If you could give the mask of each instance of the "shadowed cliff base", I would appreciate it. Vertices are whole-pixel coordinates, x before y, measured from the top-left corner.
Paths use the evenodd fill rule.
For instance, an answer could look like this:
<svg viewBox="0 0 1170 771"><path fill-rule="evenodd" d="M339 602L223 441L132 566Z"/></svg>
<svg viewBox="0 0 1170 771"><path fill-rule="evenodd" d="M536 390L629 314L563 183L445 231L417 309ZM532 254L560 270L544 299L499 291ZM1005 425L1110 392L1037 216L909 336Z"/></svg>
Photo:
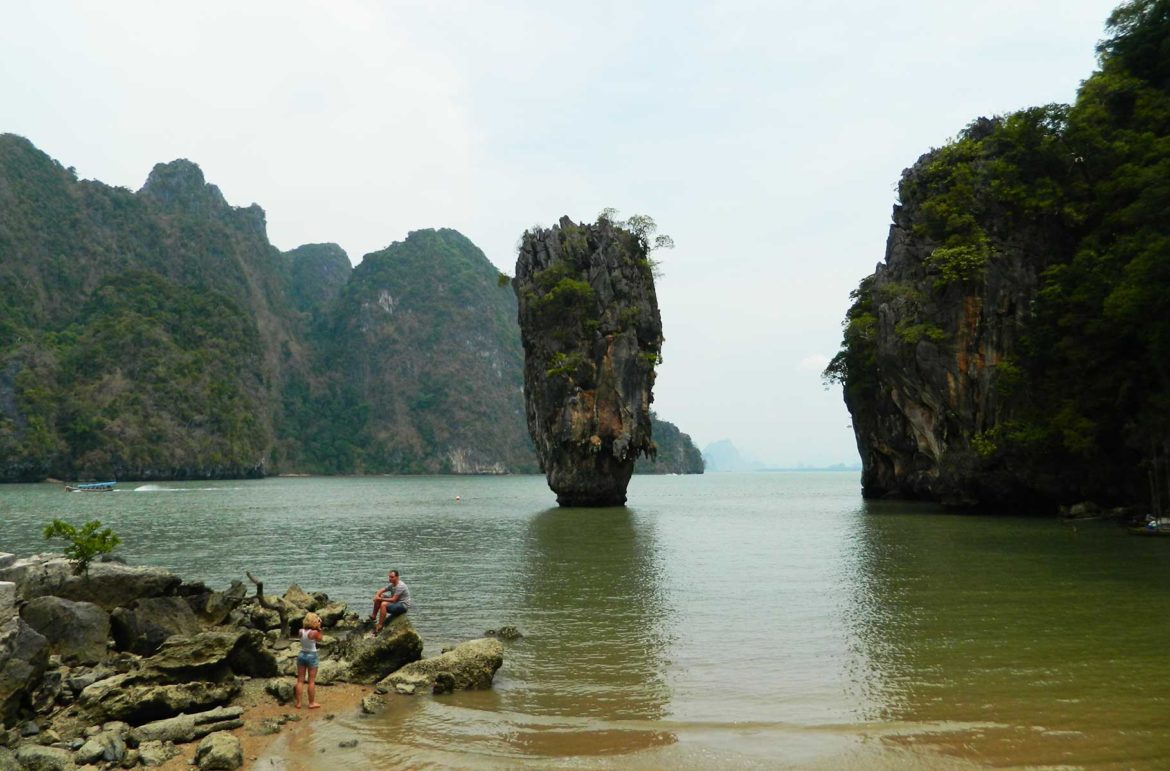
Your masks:
<svg viewBox="0 0 1170 771"><path fill-rule="evenodd" d="M603 215L592 225L577 225L566 216L555 227L527 230L521 241L513 286L519 305L518 314L525 357L524 383L527 424L549 484L561 506L606 506L624 504L628 482L639 454L655 457L656 447L651 439L650 408L653 382L663 339L647 239L654 226L625 228Z"/></svg>

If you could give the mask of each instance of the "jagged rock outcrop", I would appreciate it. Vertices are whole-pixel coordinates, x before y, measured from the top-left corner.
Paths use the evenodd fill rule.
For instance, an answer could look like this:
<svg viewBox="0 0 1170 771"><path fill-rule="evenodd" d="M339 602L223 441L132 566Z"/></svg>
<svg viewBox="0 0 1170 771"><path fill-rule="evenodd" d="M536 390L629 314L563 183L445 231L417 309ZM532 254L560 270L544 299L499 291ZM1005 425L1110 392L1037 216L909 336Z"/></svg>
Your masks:
<svg viewBox="0 0 1170 771"><path fill-rule="evenodd" d="M1108 506L1136 505L1160 515L1170 508L1170 308L1165 244L1170 236L1170 193L1163 183L1170 158L1170 84L1164 55L1170 36L1165 3L1144 1L1122 5L1106 22L1107 36L1097 46L1099 69L1083 81L1073 105L1049 104L971 123L950 142L927 155L902 177L885 263L862 282L848 315L843 348L825 373L843 383L862 455L864 494L928 498L952 503L1048 510L1085 500Z"/></svg>
<svg viewBox="0 0 1170 771"><path fill-rule="evenodd" d="M90 602L110 611L121 605L126 605L139 598L173 595L181 583L181 578L161 568L142 566L129 566L115 562L95 562L89 566L88 575L76 575L72 562L56 555L35 555L30 557L17 559L0 569L0 580L15 583L17 596L26 600L41 596L51 595L77 601Z"/></svg>
<svg viewBox="0 0 1170 771"><path fill-rule="evenodd" d="M170 634L152 656L116 651L103 656L113 639L96 640L93 631L110 629L106 612L95 605L42 593L47 589L71 589L69 583L42 580L57 573L39 568L62 561L51 554L22 560L0 552L0 565L19 568L20 589L37 593L20 608L49 633L49 640L17 615L17 584L0 581L0 769L159 766L181 752L174 744L202 740L191 763L207 769L232 769L243 763L237 732L250 719L244 711L269 695L282 704L291 700L299 646L294 639L246 627L257 621L250 609L260 607L258 596L241 597L239 581L226 592L210 592L202 582L184 582L174 575L163 584L177 594L143 600L125 581L111 581L99 594L115 604L114 617L131 605L136 613L156 605L164 617L177 611L183 627L197 619L185 601L195 600L195 608L224 605L227 597L235 607L224 620L220 611L207 615L192 635ZM317 685L341 682L373 684L421 657L423 642L406 617L397 617L374 638L366 636L374 622L362 619L323 593L306 592L293 584L282 596L265 599L304 612L313 607L332 620L323 625ZM502 646L494 640L470 642L411 670L413 682L442 681L444 688L488 688L502 661ZM71 641L62 624L83 627L76 655L67 655ZM385 682L381 689L415 693L413 684ZM279 731L283 718L258 727L264 734ZM386 699L370 696L365 706L385 705ZM128 594L120 604L111 593L119 587ZM95 666L84 662L101 657Z"/></svg>
<svg viewBox="0 0 1170 771"><path fill-rule="evenodd" d="M1027 500L1029 485L1006 470L994 471L983 464L977 446L982 436L1011 417L1014 404L999 392L1007 368L1013 367L1044 268L1069 250L1068 235L1037 223L1015 229L988 210L978 224L987 235L984 264L964 276L947 275L937 256L946 245L933 237L925 223L934 214L928 204L939 189L930 178L945 161L937 151L925 155L902 175L900 204L894 207L884 262L863 282L851 317L871 326L864 371L856 365L845 393L862 461L862 484L865 497L894 497L931 500L957 505ZM975 123L968 134L976 139L995 126L990 120L985 127Z"/></svg>
<svg viewBox="0 0 1170 771"><path fill-rule="evenodd" d="M407 664L418 661L421 657L423 648L423 641L406 618L397 618L384 629L375 638L360 640L352 649L348 671L348 677L352 682L365 683L374 683Z"/></svg>
<svg viewBox="0 0 1170 771"><path fill-rule="evenodd" d="M490 687L495 674L503 662L503 645L496 639L482 638L463 643L440 655L407 664L385 678L382 682L400 692L417 693L432 689L438 692L450 692L454 690L472 690Z"/></svg>
<svg viewBox="0 0 1170 771"><path fill-rule="evenodd" d="M562 506L599 506L624 504L629 477L639 454L653 455L650 419L653 384L663 338L647 244L642 237L602 217L593 225L578 225L565 216L555 227L525 232L520 246L513 285L519 304L519 319L525 356L524 385L528 428L550 487Z"/></svg>
<svg viewBox="0 0 1170 771"><path fill-rule="evenodd" d="M146 656L153 655L167 639L175 635L188 635L197 634L201 627L198 619L188 603L181 597L141 598L130 603L128 607L118 607L110 617L110 630L118 649Z"/></svg>

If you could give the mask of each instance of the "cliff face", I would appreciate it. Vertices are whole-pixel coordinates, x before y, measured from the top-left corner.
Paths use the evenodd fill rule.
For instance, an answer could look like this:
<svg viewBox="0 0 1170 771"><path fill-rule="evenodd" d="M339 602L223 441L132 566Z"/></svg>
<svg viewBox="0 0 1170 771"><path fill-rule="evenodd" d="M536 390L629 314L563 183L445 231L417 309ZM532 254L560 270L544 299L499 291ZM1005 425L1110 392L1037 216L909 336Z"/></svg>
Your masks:
<svg viewBox="0 0 1170 771"><path fill-rule="evenodd" d="M847 317L843 347L825 373L843 384L862 458L864 495L923 498L964 505L1041 510L1088 499L1106 505L1144 504L1156 512L1170 510L1170 223L1170 188L1165 183L1170 162L1170 84L1164 58L1151 53L1170 47L1170 19L1164 3L1136 0L1115 10L1106 27L1112 35L1098 46L1101 68L1083 82L1074 105L1049 105L973 122L950 143L922 157L902 178L883 264L859 285Z"/></svg>
<svg viewBox="0 0 1170 771"><path fill-rule="evenodd" d="M651 423L654 448L653 456L641 457L637 459L634 470L634 474L704 474L705 466L703 455L695 445L688 434L682 433L675 424L660 419L655 413L651 411Z"/></svg>
<svg viewBox="0 0 1170 771"><path fill-rule="evenodd" d="M0 136L0 328L0 480L36 480L48 475L147 478L261 476L267 470L282 372L298 366L294 356L281 360L279 352L290 339L277 253L267 241L260 208L232 209L189 161L158 165L139 194L76 178L21 137Z"/></svg>
<svg viewBox="0 0 1170 771"><path fill-rule="evenodd" d="M1030 315L1042 272L1052 260L1068 257L1069 237L1058 228L1031 227L1016 229L989 212L979 223L986 235L984 263L966 275L946 275L934 255L946 246L926 227L939 164L948 163L939 153L930 153L904 173L901 186L904 201L894 209L884 261L859 290L858 305L871 327L869 371L845 391L863 464L862 481L866 497L896 496L964 504L1018 500L1032 485L1007 469L991 470L977 450L983 436L1013 417L1017 401L1003 398L1001 385L1006 367L1009 376L1017 369L1022 334Z"/></svg>
<svg viewBox="0 0 1170 771"><path fill-rule="evenodd" d="M641 238L603 218L593 225L577 225L564 216L556 227L525 232L520 248L513 285L519 302L519 320L524 352L524 387L527 422L543 470L561 506L619 505L625 502L628 482L639 454L652 455L650 408L655 371L663 338L647 245Z"/></svg>
<svg viewBox="0 0 1170 771"><path fill-rule="evenodd" d="M515 325L516 299L498 280L499 273L481 251L454 229L416 231L382 251L366 255L341 293L324 329L315 339L321 354L320 376L330 392L345 395L332 405L340 413L362 413L362 423L348 436L336 436L336 443L350 443L349 467L364 472L503 474L536 471L532 448L524 430L521 390L521 347ZM354 418L338 413L333 425L345 425Z"/></svg>
<svg viewBox="0 0 1170 771"><path fill-rule="evenodd" d="M515 294L499 284L497 270L476 246L454 230L422 230L365 258L356 269L337 244L309 244L282 254L266 240L264 212L257 206L232 207L193 162L182 160L156 166L138 193L81 180L22 138L0 134L0 481L111 478L123 480L252 477L281 472L340 473L533 473L539 466L528 434L523 399L523 360ZM649 340L658 335L656 310L650 328L637 309L626 310L616 336L600 392L623 392L637 365L622 358L625 328L645 328ZM631 421L624 441L631 458L646 432L630 407L613 407ZM598 283L608 298L626 291L620 271Z"/></svg>

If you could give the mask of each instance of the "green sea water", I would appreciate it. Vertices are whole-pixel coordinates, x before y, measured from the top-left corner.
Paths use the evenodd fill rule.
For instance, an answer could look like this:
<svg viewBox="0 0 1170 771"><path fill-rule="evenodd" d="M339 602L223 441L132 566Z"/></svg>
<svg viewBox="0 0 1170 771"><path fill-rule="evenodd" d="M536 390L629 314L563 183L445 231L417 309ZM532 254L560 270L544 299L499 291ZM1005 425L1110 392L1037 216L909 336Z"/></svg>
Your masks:
<svg viewBox="0 0 1170 771"><path fill-rule="evenodd" d="M492 691L397 699L378 717L340 714L254 764L259 768L392 767L545 768L920 768L1031 767L1145 769L1170 768L1170 539L1135 538L1109 522L1069 524L1042 518L951 515L921 504L862 501L856 473L807 472L634 477L627 508L557 509L542 477L410 477L273 479L250 482L120 484L116 493L66 493L53 484L0 486L0 551L24 554L47 550L39 528L54 516L76 523L97 517L123 537L121 552L131 563L160 565L220 589L250 569L272 590L292 583L348 601L360 613L391 567L400 570L416 601L411 620L426 642L426 654L509 623L525 635L508 646Z"/></svg>

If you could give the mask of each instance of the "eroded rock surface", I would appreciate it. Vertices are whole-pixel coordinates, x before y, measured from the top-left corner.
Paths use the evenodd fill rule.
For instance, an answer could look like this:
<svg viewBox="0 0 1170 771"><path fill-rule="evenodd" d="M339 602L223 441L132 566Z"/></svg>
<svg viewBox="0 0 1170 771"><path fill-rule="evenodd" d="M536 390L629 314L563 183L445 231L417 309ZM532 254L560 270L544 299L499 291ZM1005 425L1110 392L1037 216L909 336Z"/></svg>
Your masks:
<svg viewBox="0 0 1170 771"><path fill-rule="evenodd" d="M0 564L19 565L17 578L34 591L21 608L49 633L49 640L16 614L14 600L8 602L10 617L0 620L0 771L10 768L126 768L162 765L181 751L174 745L202 740L192 765L210 769L235 769L243 763L238 739L230 733L244 727L244 709L267 697L284 704L292 698L297 649L296 639L255 628L258 597L244 597L236 584L225 593L212 592L199 581L151 588L175 592L148 603L131 590L112 615L122 616L157 604L165 616L175 613L196 630L190 634L168 634L151 656L113 649L113 634L105 612L95 605L38 593L49 584L68 587L68 582L40 580L59 574L55 555L23 561L0 558ZM274 601L303 613L312 606L328 619L319 647L318 686L333 682L374 683L421 657L423 642L406 617L395 618L377 637L366 636L371 624L322 593L305 592L294 586ZM413 693L428 682L442 683L434 691L488 687L501 662L500 650L479 651L473 642L412 671L412 679L391 686L400 693ZM67 655L69 639L60 627L80 626L82 655ZM252 728L263 733L279 732L283 719ZM387 706L380 695L363 703L368 710ZM15 598L17 585L8 582L4 597ZM497 641L479 641L501 648Z"/></svg>
<svg viewBox="0 0 1170 771"><path fill-rule="evenodd" d="M383 682L402 693L402 686L408 686L407 692L414 693L428 689L444 692L487 688L491 686L495 673L503 663L503 645L498 640L483 638L459 644L453 649L438 656L419 660L406 665L386 678Z"/></svg>
<svg viewBox="0 0 1170 771"><path fill-rule="evenodd" d="M106 658L108 637L110 632L110 618L108 613L92 603L72 601L50 596L33 598L22 610L22 618L49 641L51 652L60 655L63 661L72 664L95 664Z"/></svg>
<svg viewBox="0 0 1170 771"><path fill-rule="evenodd" d="M851 414L861 460L863 493L868 498L892 497L931 500L962 506L978 504L1017 505L1056 494L1044 488L1044 480L1025 478L1021 469L990 464L980 448L1003 425L1010 425L1019 400L1005 398L1005 383L1018 376L1021 345L1044 269L1069 250L1068 237L1055 227L1039 222L1015 229L1007 227L1000 211L975 207L975 220L986 232L984 260L960 273L957 267L941 270L947 244L930 236L932 217L937 218L937 182L931 181L943 162L940 151L932 151L903 173L900 189L901 202L894 208L884 259L856 292L845 338L852 339L852 350L846 359L845 400ZM971 135L977 138L994 129L994 121L973 123Z"/></svg>
<svg viewBox="0 0 1170 771"><path fill-rule="evenodd" d="M363 683L374 683L405 665L419 660L422 654L423 644L422 640L407 620L399 617L390 624L374 639L363 639L354 646L347 676L352 682Z"/></svg>
<svg viewBox="0 0 1170 771"><path fill-rule="evenodd" d="M550 486L562 506L623 505L635 461L640 454L654 455L650 421L653 384L663 338L647 244L642 238L603 217L592 225L578 225L565 216L555 227L525 232L520 246L513 285L519 304L519 319L525 356L524 383L528 427Z"/></svg>
<svg viewBox="0 0 1170 771"><path fill-rule="evenodd" d="M19 713L23 703L29 700L31 690L35 687L48 667L49 645L45 638L17 616L0 625L0 725L11 725Z"/></svg>

